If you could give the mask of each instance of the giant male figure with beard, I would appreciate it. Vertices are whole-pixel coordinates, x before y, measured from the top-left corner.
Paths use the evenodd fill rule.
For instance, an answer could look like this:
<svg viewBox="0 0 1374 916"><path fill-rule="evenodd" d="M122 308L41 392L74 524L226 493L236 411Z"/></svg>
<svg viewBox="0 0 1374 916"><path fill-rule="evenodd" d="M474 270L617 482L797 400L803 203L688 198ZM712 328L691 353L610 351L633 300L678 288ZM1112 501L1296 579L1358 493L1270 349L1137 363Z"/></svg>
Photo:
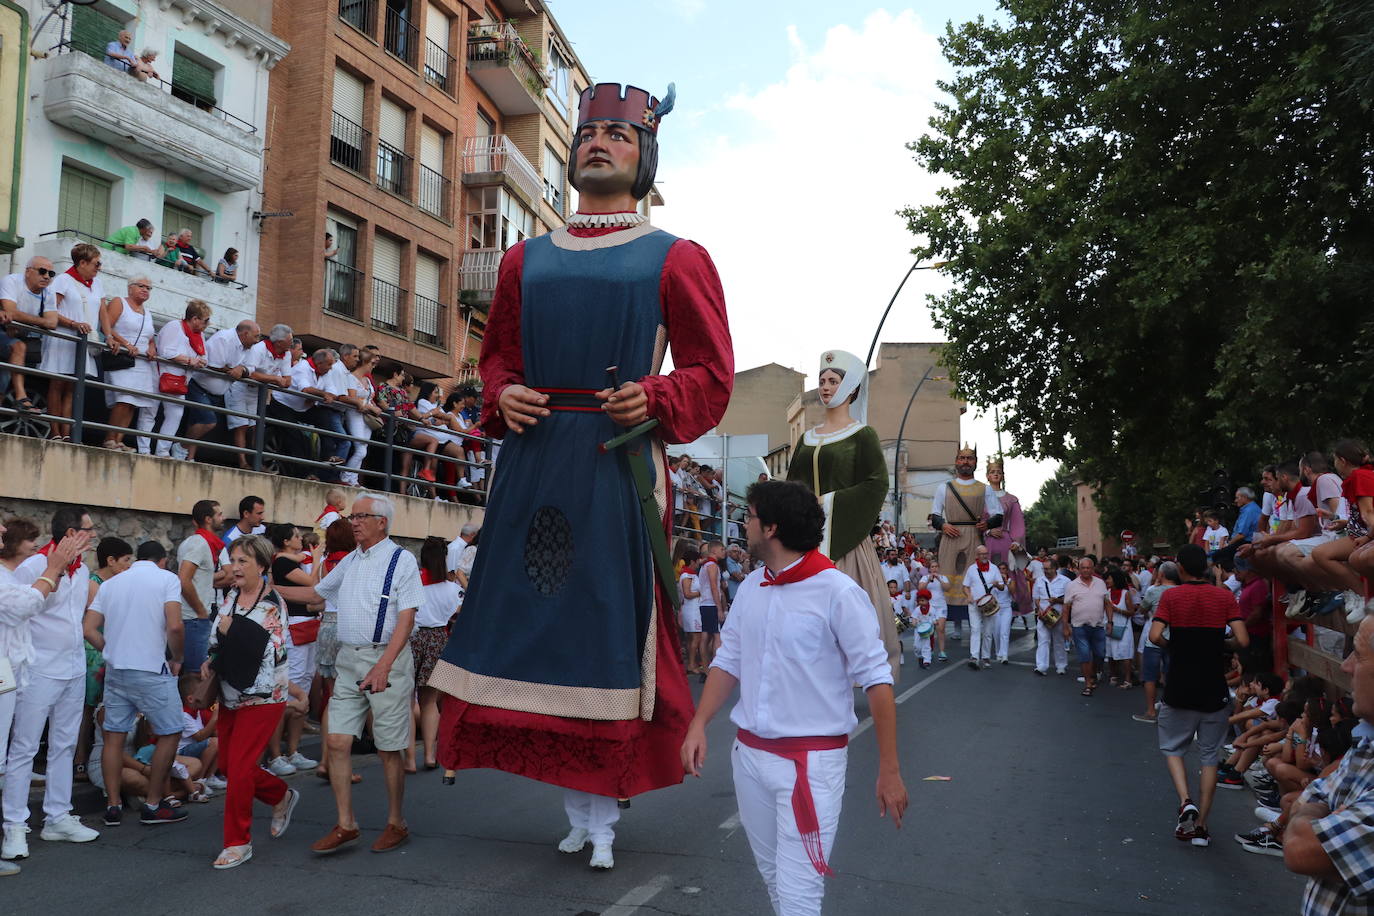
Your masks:
<svg viewBox="0 0 1374 916"><path fill-rule="evenodd" d="M999 528L1003 520L1003 512L1000 502L990 486L974 478L978 459L976 447L966 445L956 453L954 477L935 491L930 519L932 528L940 533L938 556L941 572L949 577L950 583L946 591L948 605L968 605L968 595L963 583L964 574L987 530Z"/></svg>
<svg viewBox="0 0 1374 916"><path fill-rule="evenodd" d="M672 108L673 89L661 101L634 87L602 83L583 91L568 175L581 205L566 227L513 246L503 257L479 366L485 388L482 429L504 442L464 606L429 683L447 693L442 714L440 760L449 769L494 768L563 787L571 830L558 847L569 854L593 842L592 867L610 868L617 800L679 782L684 774L677 755L693 711L667 597L656 564L665 563L672 501L663 443L691 442L717 424L727 405L733 381L733 356L723 295L716 271L703 248L654 228L636 209L655 179L658 120ZM658 426L605 453L600 445L650 420ZM670 348L675 369L659 373Z"/></svg>

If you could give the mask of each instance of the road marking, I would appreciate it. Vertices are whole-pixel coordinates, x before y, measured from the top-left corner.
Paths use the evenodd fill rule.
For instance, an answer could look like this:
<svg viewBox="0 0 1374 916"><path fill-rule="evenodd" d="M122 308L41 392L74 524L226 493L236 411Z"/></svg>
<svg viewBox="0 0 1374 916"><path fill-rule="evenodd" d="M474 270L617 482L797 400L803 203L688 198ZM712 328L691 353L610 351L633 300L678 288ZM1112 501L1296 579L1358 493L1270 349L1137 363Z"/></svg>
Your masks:
<svg viewBox="0 0 1374 916"><path fill-rule="evenodd" d="M738 828L741 824L741 818L738 812L737 812L718 825L720 830L732 831Z"/></svg>
<svg viewBox="0 0 1374 916"><path fill-rule="evenodd" d="M660 893L670 882L670 875L660 875L655 877L648 882L629 891L602 913L602 916L630 916Z"/></svg>

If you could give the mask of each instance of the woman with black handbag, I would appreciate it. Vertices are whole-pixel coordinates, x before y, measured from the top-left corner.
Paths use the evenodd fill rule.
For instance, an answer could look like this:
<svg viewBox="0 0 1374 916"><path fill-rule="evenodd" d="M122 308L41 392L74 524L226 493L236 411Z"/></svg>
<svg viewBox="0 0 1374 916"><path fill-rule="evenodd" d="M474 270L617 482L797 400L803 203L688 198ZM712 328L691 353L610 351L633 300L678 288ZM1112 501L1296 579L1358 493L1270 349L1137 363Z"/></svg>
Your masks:
<svg viewBox="0 0 1374 916"><path fill-rule="evenodd" d="M271 837L278 837L285 833L300 793L257 764L285 709L291 692L285 638L286 616L285 603L271 587L268 576L273 551L266 538L249 534L236 540L229 550L233 582L212 632L209 657L202 669L203 678L218 673L222 694L218 729L221 765L227 779L224 819L224 848L212 865L217 869L235 868L253 856L250 832L254 798L273 807Z"/></svg>
<svg viewBox="0 0 1374 916"><path fill-rule="evenodd" d="M137 426L140 431L151 431L156 418L159 402L148 396L157 391L155 327L147 304L152 288L151 280L144 274L129 279L126 297L112 297L100 307L100 324L110 350L100 355L99 361L104 382L132 391L106 390L105 397L110 410L108 425L128 429L136 410L138 414ZM108 431L102 447L127 452L120 432ZM136 440L139 454L150 454L150 437L138 436Z"/></svg>

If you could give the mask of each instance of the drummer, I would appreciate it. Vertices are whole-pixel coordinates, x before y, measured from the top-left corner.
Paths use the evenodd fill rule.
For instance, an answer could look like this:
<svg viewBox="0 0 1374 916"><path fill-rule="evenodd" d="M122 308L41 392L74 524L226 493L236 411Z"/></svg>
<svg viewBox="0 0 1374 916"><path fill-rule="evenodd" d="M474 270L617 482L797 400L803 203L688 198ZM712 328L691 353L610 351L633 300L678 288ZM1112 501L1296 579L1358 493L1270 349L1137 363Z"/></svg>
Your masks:
<svg viewBox="0 0 1374 916"><path fill-rule="evenodd" d="M926 669L932 665L933 639L938 617L931 605L932 592L923 588L915 592L915 605L911 610L911 617L914 631L913 640L913 653L917 656L921 668Z"/></svg>

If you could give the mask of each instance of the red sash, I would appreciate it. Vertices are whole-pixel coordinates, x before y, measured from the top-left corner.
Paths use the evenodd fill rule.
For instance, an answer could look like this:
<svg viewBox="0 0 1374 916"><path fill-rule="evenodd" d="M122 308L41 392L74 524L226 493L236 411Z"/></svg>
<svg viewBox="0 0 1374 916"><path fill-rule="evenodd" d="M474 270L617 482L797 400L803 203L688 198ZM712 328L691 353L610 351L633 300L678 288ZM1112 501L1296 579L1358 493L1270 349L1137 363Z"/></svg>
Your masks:
<svg viewBox="0 0 1374 916"><path fill-rule="evenodd" d="M319 616L310 620L297 623L289 624L289 628L293 645L300 646L307 645L317 640L321 622Z"/></svg>
<svg viewBox="0 0 1374 916"><path fill-rule="evenodd" d="M818 819L807 773L807 752L847 747L848 735L769 739L763 738L745 729L738 729L737 738L742 744L755 749L762 750L792 761L797 773L791 800L796 824L808 856L817 873L823 876L834 875L824 858Z"/></svg>

